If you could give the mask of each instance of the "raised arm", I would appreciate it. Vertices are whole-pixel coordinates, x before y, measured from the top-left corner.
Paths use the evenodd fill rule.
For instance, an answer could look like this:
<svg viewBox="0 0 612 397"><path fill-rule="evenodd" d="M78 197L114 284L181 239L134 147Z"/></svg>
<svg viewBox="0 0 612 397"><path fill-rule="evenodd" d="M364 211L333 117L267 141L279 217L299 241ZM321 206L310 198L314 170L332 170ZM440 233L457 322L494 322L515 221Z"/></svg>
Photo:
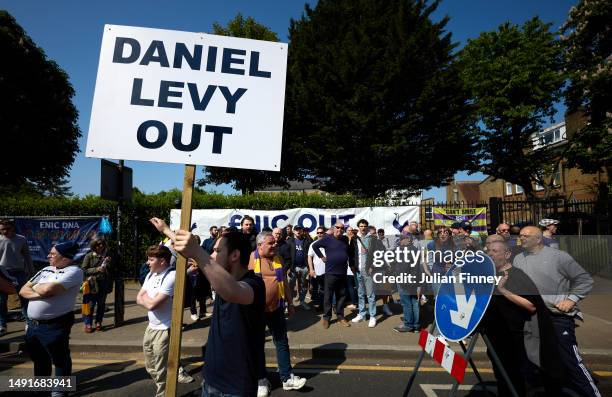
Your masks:
<svg viewBox="0 0 612 397"><path fill-rule="evenodd" d="M175 241L175 234L169 227L164 220L154 217L150 219L150 223L161 233L172 240Z"/></svg>
<svg viewBox="0 0 612 397"><path fill-rule="evenodd" d="M246 305L253 303L254 297L253 289L246 283L235 280L227 270L213 260L210 255L199 246L195 237L189 232L182 230L177 230L175 234L174 247L177 252L186 257L195 260L199 267L210 282L211 286L225 301L235 303Z"/></svg>

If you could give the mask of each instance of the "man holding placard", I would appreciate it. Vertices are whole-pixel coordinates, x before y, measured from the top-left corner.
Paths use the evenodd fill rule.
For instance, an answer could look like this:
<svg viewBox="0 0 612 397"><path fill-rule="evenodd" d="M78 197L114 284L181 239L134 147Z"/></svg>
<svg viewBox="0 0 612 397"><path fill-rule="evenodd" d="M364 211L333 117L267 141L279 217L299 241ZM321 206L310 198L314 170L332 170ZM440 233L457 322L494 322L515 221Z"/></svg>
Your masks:
<svg viewBox="0 0 612 397"><path fill-rule="evenodd" d="M192 192L196 165L276 171L280 171L288 44L284 43L260 41L196 33L105 24L86 150L87 157L148 161L186 164L182 205L181 229L188 229L190 224ZM265 291L262 280L246 269L252 246L241 232L229 232L216 242L212 256L187 239L188 232L177 234L181 254L194 258L217 293L206 358L204 395L234 394L249 395L256 393L258 355L263 354L264 333L263 326ZM176 394L176 378L180 344L183 294L174 294L172 323L177 325L170 337L167 393ZM184 284L185 261L181 258L177 261L176 290ZM224 322L222 331L219 321L222 317ZM259 156L252 156L254 149Z"/></svg>
<svg viewBox="0 0 612 397"><path fill-rule="evenodd" d="M234 395L245 396L255 395L257 391L259 363L264 359L265 323L264 319L265 287L263 280L252 271L247 270L250 254L250 241L245 234L235 231L226 232L217 241L212 255L208 255L197 243L195 236L185 230L177 230L175 237L175 248L181 255L193 259L209 280L217 295L215 302L205 354L203 397L208 396Z"/></svg>

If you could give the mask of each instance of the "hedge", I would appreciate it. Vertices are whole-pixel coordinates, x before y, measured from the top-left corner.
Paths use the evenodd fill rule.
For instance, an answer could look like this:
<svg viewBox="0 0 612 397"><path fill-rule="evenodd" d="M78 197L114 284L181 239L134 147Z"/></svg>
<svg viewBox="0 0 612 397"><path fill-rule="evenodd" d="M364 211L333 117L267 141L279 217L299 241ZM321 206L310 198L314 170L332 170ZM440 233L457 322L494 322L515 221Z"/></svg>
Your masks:
<svg viewBox="0 0 612 397"><path fill-rule="evenodd" d="M173 190L156 194L145 194L135 191L133 201L122 206L121 228L122 252L123 259L121 271L125 277L136 277L141 264L145 261L144 252L149 245L158 243L161 237L157 231L149 224L148 219L155 216L163 218L169 223L170 209L180 208L181 191ZM266 210L280 210L303 207L320 208L342 208L375 206L374 200L361 198L350 195L280 194L226 195L205 193L196 189L193 195L192 205L193 209L231 209L236 208ZM116 248L117 232L117 213L118 205L115 201L104 200L96 196L87 196L82 198L5 197L0 201L0 218L15 216L108 216L113 226L113 236L111 236L111 245Z"/></svg>

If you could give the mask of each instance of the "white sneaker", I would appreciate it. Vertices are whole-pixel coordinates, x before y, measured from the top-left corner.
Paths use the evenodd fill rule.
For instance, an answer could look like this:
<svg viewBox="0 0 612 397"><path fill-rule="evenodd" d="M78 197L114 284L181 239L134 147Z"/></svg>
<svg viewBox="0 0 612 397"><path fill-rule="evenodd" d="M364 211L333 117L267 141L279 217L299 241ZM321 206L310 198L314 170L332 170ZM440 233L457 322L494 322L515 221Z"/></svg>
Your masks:
<svg viewBox="0 0 612 397"><path fill-rule="evenodd" d="M375 317L371 317L368 324L368 327L373 328L376 326L377 322L376 318Z"/></svg>
<svg viewBox="0 0 612 397"><path fill-rule="evenodd" d="M266 378L265 378L258 380L258 384L257 397L266 397L270 394L270 390L271 386L269 382Z"/></svg>
<svg viewBox="0 0 612 397"><path fill-rule="evenodd" d="M177 382L178 380L178 383L184 383L184 384L193 382L194 380L194 378L184 371L183 367L179 367Z"/></svg>
<svg viewBox="0 0 612 397"><path fill-rule="evenodd" d="M393 314L393 313L390 309L388 305L389 304L384 304L383 307L383 313L388 316L392 316Z"/></svg>
<svg viewBox="0 0 612 397"><path fill-rule="evenodd" d="M351 320L353 323L357 323L362 321L366 319L361 315L359 313L356 317Z"/></svg>
<svg viewBox="0 0 612 397"><path fill-rule="evenodd" d="M289 378L285 381L283 383L283 390L298 390L302 388L306 383L307 382L306 378L302 378L293 374L291 374Z"/></svg>
<svg viewBox="0 0 612 397"><path fill-rule="evenodd" d="M197 321L198 319L198 318L197 314L192 314L191 317L192 321Z"/></svg>

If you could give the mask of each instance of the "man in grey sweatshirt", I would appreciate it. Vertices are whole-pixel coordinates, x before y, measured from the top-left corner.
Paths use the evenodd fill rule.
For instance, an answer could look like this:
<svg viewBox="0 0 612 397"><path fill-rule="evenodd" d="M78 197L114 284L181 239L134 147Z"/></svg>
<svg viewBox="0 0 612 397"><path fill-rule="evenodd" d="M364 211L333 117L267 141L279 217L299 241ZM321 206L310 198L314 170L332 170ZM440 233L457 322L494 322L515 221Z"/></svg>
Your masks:
<svg viewBox="0 0 612 397"><path fill-rule="evenodd" d="M24 285L34 269L28 246L27 239L23 236L16 234L15 229L15 225L12 221L6 220L0 220L0 268L8 275L17 280L17 292ZM6 333L7 319L7 301L8 297L5 293L0 293L0 336ZM20 297L23 318L27 316L27 300Z"/></svg>
<svg viewBox="0 0 612 397"><path fill-rule="evenodd" d="M593 279L567 252L544 246L542 233L537 227L529 226L522 229L519 237L524 251L514 258L513 266L522 270L530 277L537 287L547 307L551 311L554 328L559 345L560 353L566 372L567 386L582 396L601 396L579 353L575 335L575 318L582 320L582 314L577 305L580 300L584 299L591 290L593 285Z"/></svg>

